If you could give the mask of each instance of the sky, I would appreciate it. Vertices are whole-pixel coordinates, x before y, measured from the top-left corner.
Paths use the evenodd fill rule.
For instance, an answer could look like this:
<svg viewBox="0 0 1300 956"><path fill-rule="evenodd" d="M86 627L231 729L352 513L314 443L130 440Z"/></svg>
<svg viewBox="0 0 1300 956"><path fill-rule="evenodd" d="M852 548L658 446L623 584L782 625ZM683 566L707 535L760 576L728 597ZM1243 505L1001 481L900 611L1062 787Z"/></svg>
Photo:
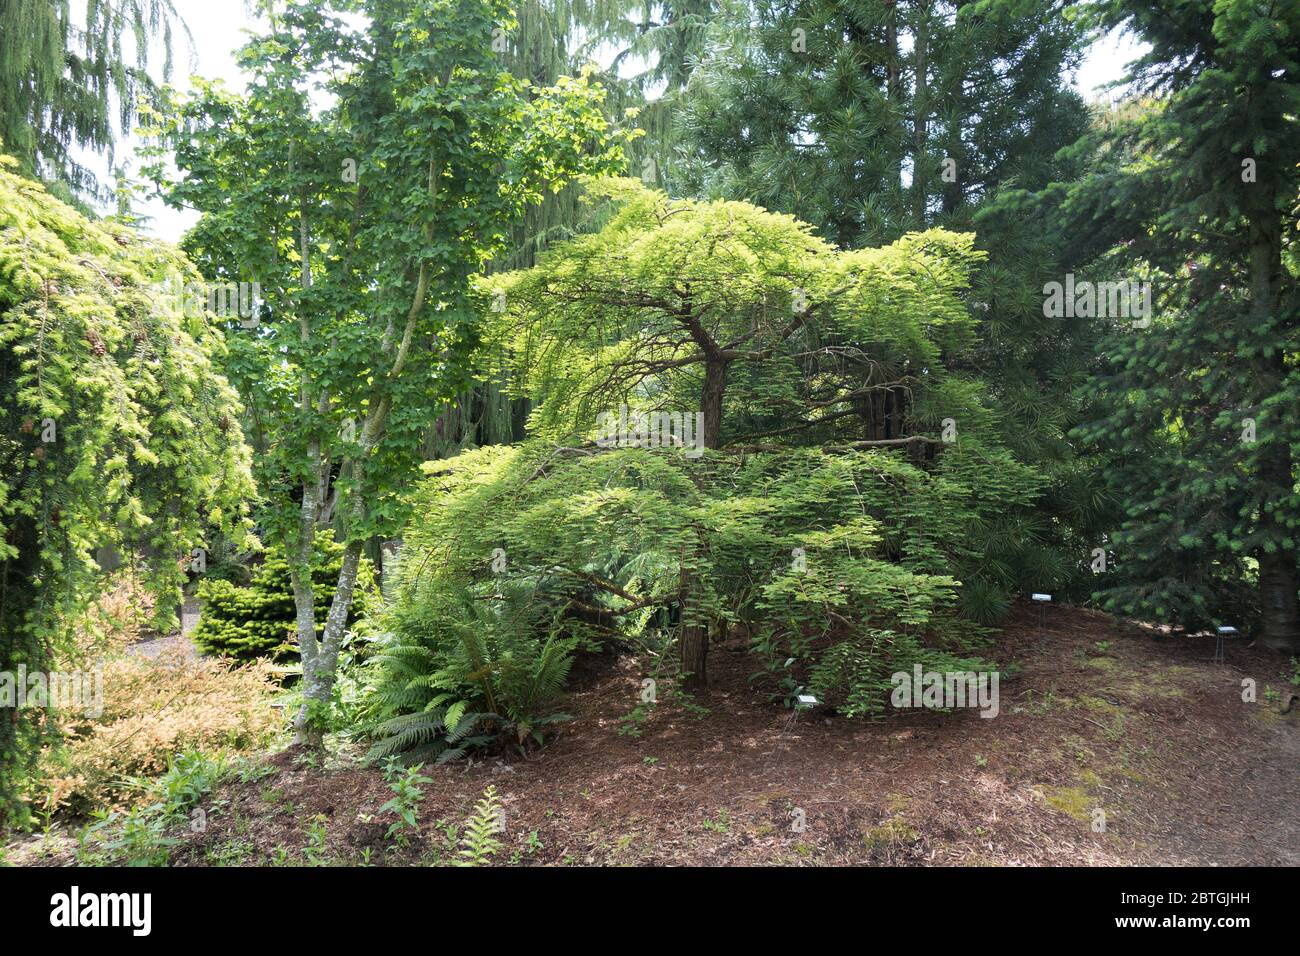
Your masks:
<svg viewBox="0 0 1300 956"><path fill-rule="evenodd" d="M181 40L176 46L173 85L182 90L188 89L191 72L210 79L220 79L233 89L243 89L244 79L234 62L234 53L246 40L246 30L254 25L255 18L249 15L242 0L173 0L177 11L189 27L193 38L193 63ZM1114 33L1093 44L1073 82L1077 89L1089 98L1102 95L1099 88L1121 76L1126 63L1139 55L1141 49L1128 38ZM151 218L142 228L167 240L176 241L198 219L194 212L171 209L156 198L138 204L137 211ZM134 146L129 136L118 145L119 161L131 155ZM90 161L93 168L106 170L106 163Z"/></svg>

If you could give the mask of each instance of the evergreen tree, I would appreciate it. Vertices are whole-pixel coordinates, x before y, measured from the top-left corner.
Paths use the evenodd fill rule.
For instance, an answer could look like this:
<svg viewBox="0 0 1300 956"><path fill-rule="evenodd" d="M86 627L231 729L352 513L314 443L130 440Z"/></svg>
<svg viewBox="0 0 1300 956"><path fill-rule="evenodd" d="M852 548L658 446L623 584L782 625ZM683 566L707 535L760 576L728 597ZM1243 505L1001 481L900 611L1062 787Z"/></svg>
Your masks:
<svg viewBox="0 0 1300 956"><path fill-rule="evenodd" d="M1041 285L1059 274L1056 262L1061 245L1054 217L1025 199L1028 193L1074 174L1057 153L1087 131L1087 109L1067 80L1080 55L1086 32L1053 0L854 0L755 0L733 13L731 28L716 30L710 53L689 84L682 123L687 157L677 171L686 190L746 199L808 219L821 235L841 246L858 247L931 226L975 231L988 259L973 277L967 302L977 323L978 342L948 366L986 381L1004 441L1025 459L1042 463L1054 487L1030 526L1008 526L1006 534L1029 542L1049 532L1058 540L1054 549L1033 548L1025 554L1038 590L1079 589L1087 542L1097 538L1106 500L1089 489L1090 471L1065 436L1082 419L1073 391L1085 380L1096 335L1090 318L1048 325L1042 318Z"/></svg>
<svg viewBox="0 0 1300 956"><path fill-rule="evenodd" d="M173 22L179 22L171 0L88 0L83 24L74 23L71 0L0 0L0 139L6 151L19 158L22 174L42 177L77 194L95 193L99 185L92 172L73 158L72 147L83 147L112 157L115 133L114 114L121 129L130 128L139 98L156 90L147 70L149 56L161 39L164 77L170 76Z"/></svg>
<svg viewBox="0 0 1300 956"><path fill-rule="evenodd" d="M615 208L603 229L554 248L532 269L490 277L481 284L485 312L495 302L491 327L515 381L539 403L529 427L537 439L562 448L595 434L598 445L619 444L609 433L629 430L639 441L693 445L743 457L811 445L837 452L890 448L920 467L948 468L960 459L947 447L957 443L977 457L1006 456L979 379L947 368L972 347L974 320L961 300L971 272L982 256L972 249L974 236L931 228L876 249L838 250L795 219L739 202L674 200L631 179L588 182L588 193ZM1008 591L1038 579L1022 557L1038 553L1038 531L1025 521L1026 509L1008 507L990 514L979 538L980 558L963 569L963 610L984 621L1006 609ZM682 428L669 440L662 435L675 412ZM683 636L683 655L704 651ZM685 669L702 674L699 658Z"/></svg>
<svg viewBox="0 0 1300 956"><path fill-rule="evenodd" d="M143 239L118 223L89 221L30 181L14 174L15 159L0 156L0 671L9 679L0 683L0 825L11 815L16 779L36 760L44 737L55 726L40 707L20 708L3 698L21 664L31 673L47 671L55 651L66 649L79 614L104 584L94 554L105 546L127 555L145 554L141 579L161 600L159 628L174 623L176 598L193 554L214 525L241 541L248 499L254 496L248 451L241 434L237 396L220 372L223 343L202 310L169 293L167 283L197 283L194 267L172 246Z"/></svg>
<svg viewBox="0 0 1300 956"><path fill-rule="evenodd" d="M1080 102L1061 75L1077 62L1081 34L1050 0L756 0L740 6L715 34L709 55L690 81L683 119L687 156L681 177L688 190L745 199L810 221L824 237L846 248L876 243L928 225L961 226L975 206L1000 184L1014 180L1027 187L1051 181L1054 152L1080 134Z"/></svg>
<svg viewBox="0 0 1300 956"><path fill-rule="evenodd" d="M1078 433L1112 456L1106 472L1125 505L1126 519L1115 535L1117 574L1101 594L1111 608L1194 626L1257 620L1264 642L1276 648L1300 650L1300 610L1297 606L1300 511L1295 455L1300 442L1300 294L1297 281L1295 205L1300 191L1300 4L1218 0L1174 0L1158 9L1130 0L1106 0L1091 7L1101 26L1129 28L1151 50L1133 65L1130 78L1141 97L1110 113L1076 149L1089 162L1088 174L1069 188L1054 189L1043 198L1048 205L1061 204L1072 255L1101 279L1140 278L1152 284L1154 307L1150 323L1113 323L1103 365L1088 397L1097 413Z"/></svg>

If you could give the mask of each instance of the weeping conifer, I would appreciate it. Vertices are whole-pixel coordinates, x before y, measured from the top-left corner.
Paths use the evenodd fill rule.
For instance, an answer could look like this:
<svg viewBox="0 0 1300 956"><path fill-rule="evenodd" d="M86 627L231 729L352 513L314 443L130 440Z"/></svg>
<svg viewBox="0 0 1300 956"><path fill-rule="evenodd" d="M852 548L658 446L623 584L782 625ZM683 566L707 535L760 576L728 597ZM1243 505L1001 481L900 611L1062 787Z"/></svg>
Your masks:
<svg viewBox="0 0 1300 956"><path fill-rule="evenodd" d="M164 77L170 77L174 26L181 25L171 0L88 0L82 19L75 19L70 0L0 0L0 138L7 152L16 157L25 176L39 176L61 186L62 196L97 194L100 187L92 171L73 157L75 147L113 156L115 129L130 129L139 96L152 94L156 88L147 71L150 56L161 44Z"/></svg>

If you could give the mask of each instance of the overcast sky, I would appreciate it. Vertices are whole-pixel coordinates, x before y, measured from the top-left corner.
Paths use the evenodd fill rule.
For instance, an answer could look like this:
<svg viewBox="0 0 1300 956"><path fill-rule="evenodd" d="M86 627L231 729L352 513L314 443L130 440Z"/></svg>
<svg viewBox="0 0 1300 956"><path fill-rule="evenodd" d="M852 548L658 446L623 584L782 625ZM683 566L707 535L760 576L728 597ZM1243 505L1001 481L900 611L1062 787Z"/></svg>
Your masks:
<svg viewBox="0 0 1300 956"><path fill-rule="evenodd" d="M254 25L255 19L248 14L243 0L174 0L175 7L190 28L194 45L192 63L183 41L178 41L175 51L175 73L172 84L183 90L189 88L188 77L191 71L207 78L218 78L234 89L243 89L244 79L234 62L234 53L246 40L246 30ZM1092 46L1075 81L1077 88L1087 96L1096 95L1099 87L1121 77L1125 63L1137 56L1139 48L1126 38L1113 34ZM142 228L175 242L198 218L194 213L170 209L157 199L139 204L138 212L153 218ZM134 148L128 141L119 145L119 162L128 158ZM132 162L131 167L133 174L137 166Z"/></svg>

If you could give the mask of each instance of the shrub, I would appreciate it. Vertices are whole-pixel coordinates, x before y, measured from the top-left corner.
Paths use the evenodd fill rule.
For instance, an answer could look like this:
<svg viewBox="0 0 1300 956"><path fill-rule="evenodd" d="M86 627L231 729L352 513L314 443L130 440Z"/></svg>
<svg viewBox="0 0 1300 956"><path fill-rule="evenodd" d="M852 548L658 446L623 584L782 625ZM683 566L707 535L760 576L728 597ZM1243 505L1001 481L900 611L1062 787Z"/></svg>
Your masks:
<svg viewBox="0 0 1300 956"><path fill-rule="evenodd" d="M103 663L104 711L98 716L63 715L63 740L42 755L40 779L32 799L48 813L59 810L80 816L99 806L122 806L140 779L164 773L175 754L189 749L247 751L262 747L283 724L271 701L277 690L265 663L233 668L219 660L191 657L181 648L165 650L154 659L131 653L111 658Z"/></svg>
<svg viewBox="0 0 1300 956"><path fill-rule="evenodd" d="M575 652L586 643L631 641L654 629L677 634L682 620L717 637L744 633L769 665L761 675L807 689L848 716L873 717L885 709L892 673L919 664L938 670L988 669L969 657L984 631L960 613L961 579L985 569L989 522L1032 499L1040 479L1005 453L969 441L944 451L928 472L898 452L801 450L741 457L710 454L692 461L673 451L634 449L565 453L538 446L484 449L425 466L432 476L418 490L385 621L389 634L374 662L370 696L376 755L417 749L445 757L507 736L516 743L539 738Z"/></svg>
<svg viewBox="0 0 1300 956"><path fill-rule="evenodd" d="M223 579L206 579L199 584L198 594L203 604L200 622L191 636L204 651L245 662L266 658L281 662L298 659L295 635L295 610L288 562L281 548L271 547L262 563L254 570L247 587ZM328 607L337 583L343 555L343 546L334 541L332 532L327 530L317 534L312 582L316 605L318 634L324 630L324 614L319 610ZM348 621L350 626L360 620L379 602L373 565L363 558Z"/></svg>

